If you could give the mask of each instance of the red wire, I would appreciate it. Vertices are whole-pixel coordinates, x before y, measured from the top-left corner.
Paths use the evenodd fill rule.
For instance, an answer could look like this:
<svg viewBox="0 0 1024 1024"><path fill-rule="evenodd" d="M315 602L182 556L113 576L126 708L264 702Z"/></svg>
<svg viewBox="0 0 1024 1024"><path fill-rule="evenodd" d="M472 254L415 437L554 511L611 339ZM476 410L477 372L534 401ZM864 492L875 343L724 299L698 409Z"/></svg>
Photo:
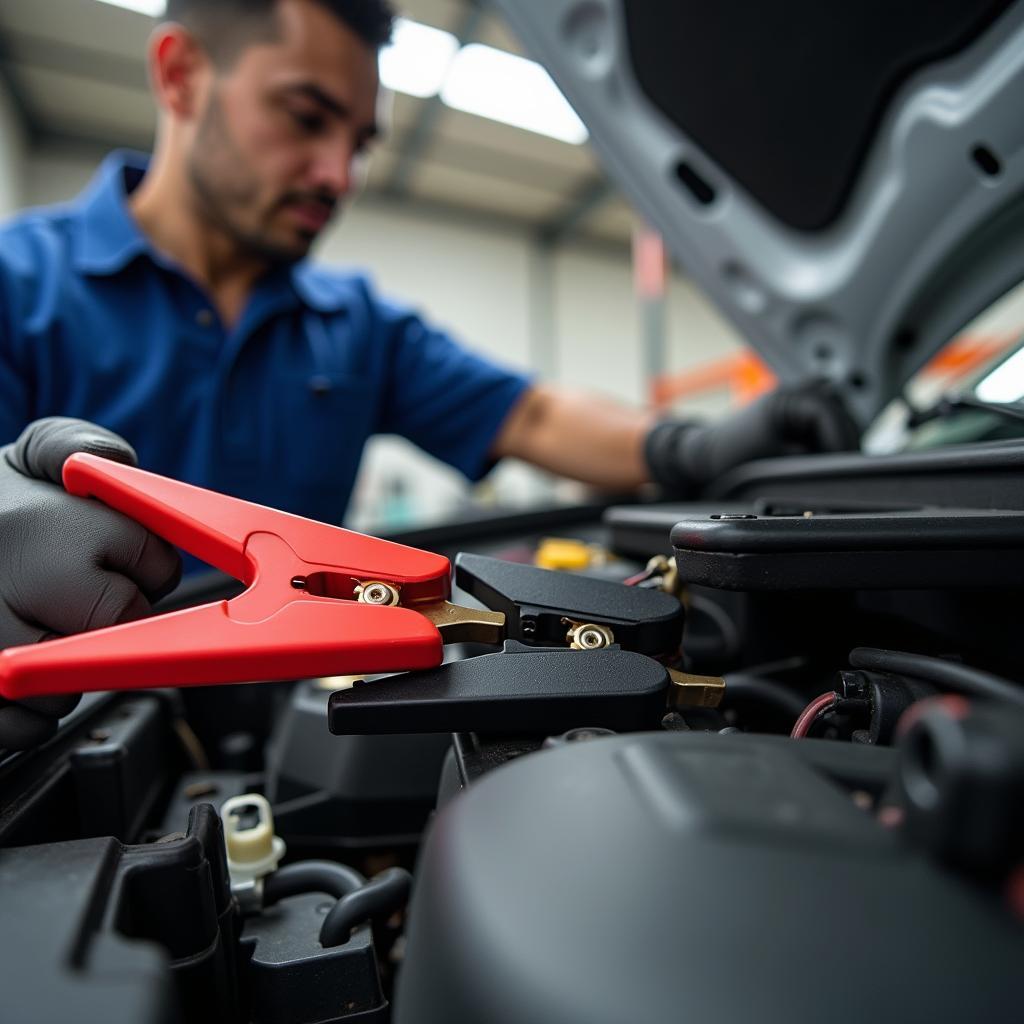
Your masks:
<svg viewBox="0 0 1024 1024"><path fill-rule="evenodd" d="M654 574L649 570L645 569L623 581L624 585L629 586L635 586L642 582L644 582Z"/></svg>
<svg viewBox="0 0 1024 1024"><path fill-rule="evenodd" d="M791 738L801 738L806 737L812 725L823 712L833 705L840 699L840 695L833 691L821 695L811 701L797 719L791 732Z"/></svg>

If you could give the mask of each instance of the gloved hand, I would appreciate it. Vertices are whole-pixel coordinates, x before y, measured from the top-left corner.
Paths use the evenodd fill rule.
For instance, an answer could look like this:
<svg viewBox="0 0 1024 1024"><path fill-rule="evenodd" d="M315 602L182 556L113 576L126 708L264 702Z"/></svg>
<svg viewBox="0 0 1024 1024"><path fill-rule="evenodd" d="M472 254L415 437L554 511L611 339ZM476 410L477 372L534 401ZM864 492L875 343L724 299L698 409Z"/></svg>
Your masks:
<svg viewBox="0 0 1024 1024"><path fill-rule="evenodd" d="M61 485L62 464L73 452L87 452L133 466L138 462L133 448L118 435L78 419L48 418L30 424L15 443L0 449L0 648L26 644L140 618L149 612L151 603L173 590L180 578L181 566L177 551L140 525L96 501L70 496ZM37 697L14 703L0 699L0 749L27 749L55 734L58 720L76 707L80 696Z"/></svg>
<svg viewBox="0 0 1024 1024"><path fill-rule="evenodd" d="M817 381L794 387L783 387L763 396L733 415L709 425L677 421L664 421L655 425L646 437L644 454L653 480L674 495L686 498L697 494L710 482L738 465L758 459L788 455L851 450L859 446L859 430L836 391L829 383Z"/></svg>

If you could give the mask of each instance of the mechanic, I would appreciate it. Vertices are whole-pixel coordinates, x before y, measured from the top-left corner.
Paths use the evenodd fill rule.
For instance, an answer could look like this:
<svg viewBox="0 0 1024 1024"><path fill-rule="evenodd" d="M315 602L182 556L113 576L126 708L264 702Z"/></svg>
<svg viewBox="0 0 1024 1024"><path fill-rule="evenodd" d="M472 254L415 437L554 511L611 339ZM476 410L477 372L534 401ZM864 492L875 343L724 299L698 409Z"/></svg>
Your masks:
<svg viewBox="0 0 1024 1024"><path fill-rule="evenodd" d="M149 470L331 523L342 519L366 440L374 433L399 433L476 481L506 455L599 487L625 491L653 481L678 494L693 493L730 467L762 456L855 447L857 430L835 394L822 384L777 391L716 425L651 421L648 413L533 381L465 349L409 309L378 296L364 276L316 267L305 259L313 242L356 187L361 160L378 132L378 49L389 39L393 15L385 0L169 0L167 20L152 33L147 62L160 116L152 160L114 153L77 201L24 214L0 230L0 442L13 442L28 425L45 417L68 417L101 425L53 420L34 425L0 459L0 648L143 615L151 600L176 582L176 555L123 517L64 495L58 488L62 459L73 450L100 450ZM66 701L0 709L0 746L24 745L52 728ZM32 551L32 584L14 573Z"/></svg>

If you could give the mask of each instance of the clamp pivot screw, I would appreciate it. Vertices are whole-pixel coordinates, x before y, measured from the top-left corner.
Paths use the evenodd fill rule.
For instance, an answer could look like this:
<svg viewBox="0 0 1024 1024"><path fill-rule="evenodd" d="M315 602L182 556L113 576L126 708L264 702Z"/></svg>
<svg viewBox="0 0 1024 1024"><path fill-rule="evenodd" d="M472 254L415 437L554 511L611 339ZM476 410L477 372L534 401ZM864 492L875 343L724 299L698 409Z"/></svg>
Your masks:
<svg viewBox="0 0 1024 1024"><path fill-rule="evenodd" d="M611 630L606 627L589 623L573 623L565 622L573 627L567 633L566 640L572 649L588 651L603 649L611 646L614 642L614 637Z"/></svg>
<svg viewBox="0 0 1024 1024"><path fill-rule="evenodd" d="M359 602L379 606L394 606L399 604L400 597L398 589L386 583L378 581L360 583L355 589L355 593Z"/></svg>

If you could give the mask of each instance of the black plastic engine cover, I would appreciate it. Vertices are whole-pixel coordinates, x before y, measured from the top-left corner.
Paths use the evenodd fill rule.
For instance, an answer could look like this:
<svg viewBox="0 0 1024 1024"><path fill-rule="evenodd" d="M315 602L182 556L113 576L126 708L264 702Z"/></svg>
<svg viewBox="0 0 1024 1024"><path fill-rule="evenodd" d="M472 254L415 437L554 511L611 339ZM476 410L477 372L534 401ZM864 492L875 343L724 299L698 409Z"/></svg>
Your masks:
<svg viewBox="0 0 1024 1024"><path fill-rule="evenodd" d="M186 832L148 845L124 846L111 837L0 850L0 879L3 956L0 971L0 1020L11 1023L148 1024L227 1022L238 1020L236 951L238 908L231 896L220 817L210 804L193 807Z"/></svg>
<svg viewBox="0 0 1024 1024"><path fill-rule="evenodd" d="M671 537L681 581L734 590L996 588L1019 588L1024 574L1024 515L1020 511L938 507L928 508L801 513L798 507L787 514L686 516L672 528Z"/></svg>
<svg viewBox="0 0 1024 1024"><path fill-rule="evenodd" d="M245 1019L252 1024L324 1024L351 1018L363 1024L387 1024L388 1007L381 991L370 925L356 928L347 943L326 949L319 943L319 929L333 900L323 894L309 893L287 898L246 921L242 944L250 953L247 969L250 1008Z"/></svg>
<svg viewBox="0 0 1024 1024"><path fill-rule="evenodd" d="M520 1024L612 1024L673 1021L860 1022L865 1020L1006 1021L1019 1019L1019 982L1024 933L995 895L976 888L905 845L800 756L789 741L763 742L746 737L668 733L598 739L525 756L483 777L445 807L435 820L421 859L396 1003L396 1024ZM800 751L829 746L826 741L802 741ZM857 757L891 753L862 749Z"/></svg>

